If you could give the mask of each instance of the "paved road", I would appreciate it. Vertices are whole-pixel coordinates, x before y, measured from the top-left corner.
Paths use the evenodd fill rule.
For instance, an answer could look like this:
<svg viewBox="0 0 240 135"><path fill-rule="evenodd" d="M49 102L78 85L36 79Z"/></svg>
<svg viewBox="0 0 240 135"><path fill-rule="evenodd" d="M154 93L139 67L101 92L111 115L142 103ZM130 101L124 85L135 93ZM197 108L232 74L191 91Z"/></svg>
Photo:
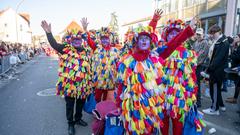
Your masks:
<svg viewBox="0 0 240 135"><path fill-rule="evenodd" d="M43 56L40 56L29 62L21 67L19 75L12 80L8 82L8 84L0 88L0 128L0 135L67 135L67 123L65 115L65 101L61 97L53 96L39 96L36 94L40 91L51 88L54 89L57 77L57 61L56 59ZM84 127L76 126L76 133L79 135L90 135L91 133L90 127ZM90 124L92 118L89 114L84 114L85 120Z"/></svg>
<svg viewBox="0 0 240 135"><path fill-rule="evenodd" d="M67 135L67 122L65 116L65 102L61 97L53 96L40 96L36 94L43 90L50 89L50 94L53 94L55 90L54 91L55 84L57 77L57 62L56 58L52 58L44 56L39 56L30 61L26 64L18 68L18 72L21 72L16 76L12 77L11 81L0 81L0 135ZM226 104L227 110L226 112L221 112L221 116L212 116L204 115L205 120L208 125L205 134L208 135L207 130L213 127L218 131L214 135L240 135L240 119L237 113L237 105ZM91 130L90 126L83 128L85 127L76 126L76 135L91 135ZM203 106L199 110L209 107L211 100L203 95ZM84 118L91 126L92 116L84 113ZM233 90L230 88L228 93L223 93L224 99L229 96L233 94Z"/></svg>

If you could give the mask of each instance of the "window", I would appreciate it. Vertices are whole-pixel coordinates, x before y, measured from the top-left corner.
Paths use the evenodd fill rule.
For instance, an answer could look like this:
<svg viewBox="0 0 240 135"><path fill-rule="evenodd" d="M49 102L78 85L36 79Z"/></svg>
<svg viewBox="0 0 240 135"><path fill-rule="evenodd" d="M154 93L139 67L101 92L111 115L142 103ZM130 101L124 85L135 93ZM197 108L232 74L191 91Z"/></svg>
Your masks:
<svg viewBox="0 0 240 135"><path fill-rule="evenodd" d="M169 11L173 12L177 10L178 8L178 1L176 0L171 0L171 2L170 6L171 10Z"/></svg>
<svg viewBox="0 0 240 135"><path fill-rule="evenodd" d="M183 7L188 7L193 6L193 0L184 0L183 3Z"/></svg>
<svg viewBox="0 0 240 135"><path fill-rule="evenodd" d="M20 27L20 31L24 30L23 29L21 24Z"/></svg>

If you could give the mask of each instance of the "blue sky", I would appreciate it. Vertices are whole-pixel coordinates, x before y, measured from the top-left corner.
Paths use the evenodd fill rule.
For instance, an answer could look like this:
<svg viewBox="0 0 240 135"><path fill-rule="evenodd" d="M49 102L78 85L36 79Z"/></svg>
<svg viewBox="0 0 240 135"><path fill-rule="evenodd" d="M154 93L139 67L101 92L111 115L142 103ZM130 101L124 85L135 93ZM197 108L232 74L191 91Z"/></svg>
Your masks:
<svg viewBox="0 0 240 135"><path fill-rule="evenodd" d="M108 25L110 21L110 14L115 11L118 17L120 25L124 23L128 22L148 16L152 15L154 10L154 0L25 0L20 6L18 12L26 12L30 14L31 27L34 34L42 34L44 33L40 26L40 22L45 19L52 24L52 29L53 33L57 33L61 31L73 20L77 21L80 25L80 19L83 17L87 17L90 23L89 25L89 29L93 28L97 28ZM17 4L22 0L0 0L0 10L4 9L9 7L16 9Z"/></svg>

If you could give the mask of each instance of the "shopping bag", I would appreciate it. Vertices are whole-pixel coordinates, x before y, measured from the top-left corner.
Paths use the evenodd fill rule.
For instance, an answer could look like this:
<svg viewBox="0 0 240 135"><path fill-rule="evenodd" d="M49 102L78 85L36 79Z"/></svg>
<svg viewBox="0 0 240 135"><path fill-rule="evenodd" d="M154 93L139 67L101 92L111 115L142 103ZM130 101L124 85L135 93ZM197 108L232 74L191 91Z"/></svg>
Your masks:
<svg viewBox="0 0 240 135"><path fill-rule="evenodd" d="M89 95L86 100L83 108L84 111L90 114L92 114L92 111L95 109L96 105L96 101L93 93Z"/></svg>
<svg viewBox="0 0 240 135"><path fill-rule="evenodd" d="M183 135L203 135L204 131L204 127L206 126L202 119L203 119L203 114L200 114L197 110L197 109L196 105L193 105L190 109L185 118L183 130Z"/></svg>

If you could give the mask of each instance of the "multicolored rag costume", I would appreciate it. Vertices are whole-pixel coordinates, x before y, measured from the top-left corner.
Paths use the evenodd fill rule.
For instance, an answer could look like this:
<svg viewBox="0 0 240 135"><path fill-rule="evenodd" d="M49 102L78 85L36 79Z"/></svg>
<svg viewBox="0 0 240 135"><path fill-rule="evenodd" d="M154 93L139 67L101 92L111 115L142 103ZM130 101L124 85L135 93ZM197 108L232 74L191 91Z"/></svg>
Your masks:
<svg viewBox="0 0 240 135"><path fill-rule="evenodd" d="M117 48L112 47L108 50L107 50L101 46L99 46L94 52L93 59L93 63L92 67L94 72L93 83L94 81L94 87L98 89L108 90L112 90L115 88L116 76L116 67L119 56L119 52Z"/></svg>
<svg viewBox="0 0 240 135"><path fill-rule="evenodd" d="M117 72L116 68L117 64L117 62L119 59L119 50L111 45L110 43L106 45L104 45L95 41L91 38L89 32L87 41L89 45L92 49L94 53L93 54L92 69L94 74L93 77L93 87L95 87L95 98L97 102L101 102L102 100L106 100L108 93L110 90L114 90L116 85L115 86ZM101 41L104 37L104 39L111 40L112 38L113 33L107 28L102 28L100 32L99 30L95 36L99 36Z"/></svg>
<svg viewBox="0 0 240 135"><path fill-rule="evenodd" d="M64 54L60 55L59 62L59 77L58 81L56 85L57 89L57 95L62 95L70 97L85 99L91 92L92 83L91 82L91 78L92 72L91 74L90 59L91 61L90 54L90 50L88 46L87 47L86 42L83 42L82 46L85 50L80 52L66 41L71 37L67 37L65 40L64 44L65 46L63 50Z"/></svg>
<svg viewBox="0 0 240 135"><path fill-rule="evenodd" d="M163 126L162 120L163 118L162 105L163 107L164 99L163 90L165 89L161 83L161 79L163 75L162 65L163 61L158 54L149 52L151 50L145 50L143 51L136 48L137 39L141 36L148 36L151 40L151 47L154 47L152 37L153 33L152 33L156 26L156 23L151 23L156 20L153 19L150 24L153 24L147 27L140 27L136 29L134 33L132 33L131 41L129 42L133 43L134 51L126 51L120 61L118 65L118 86L117 97L116 101L117 105L121 110L121 115L123 122L126 134L138 135L151 134L160 134L160 127Z"/></svg>
<svg viewBox="0 0 240 135"><path fill-rule="evenodd" d="M156 45L152 51L133 51L133 53L127 55L122 58L120 63L118 67L118 84L119 82L117 97L116 101L118 106L122 111L122 115L125 129L127 134L141 135L142 134L160 134L159 128L163 127L165 124L163 120L165 115L164 105L167 101L166 90L166 84L165 84L167 77L163 69L164 60L170 56L174 50L190 37L195 34L189 25L186 29L179 33L180 34L171 41L167 43L163 46L159 47ZM140 33L136 36L142 35L146 35L150 37L152 43L158 43L157 37L153 33L149 34L145 33ZM153 117L161 118L159 119L153 119ZM156 110L151 113L151 109ZM147 122L143 123L141 122L142 120ZM156 98L159 100L151 100ZM159 116L156 116L156 111ZM157 121L159 126L156 126ZM150 74L154 72L155 75ZM139 50L136 47L135 50ZM149 106L152 107L145 108ZM140 74L144 73L145 75ZM147 80L148 82L144 82ZM157 105L160 104L160 106Z"/></svg>
<svg viewBox="0 0 240 135"><path fill-rule="evenodd" d="M146 133L152 134L150 133L160 134L160 128L163 124L161 120L163 118L162 105L164 101L163 89L164 91L163 85L161 85L161 79L163 76L162 64L163 60L157 56L153 56L151 55L146 59L142 61L138 61L131 55L129 54L124 56L124 58L120 62L118 68L118 82L122 84L120 89L122 90L120 97L122 102L120 106L122 111L122 116L124 123L124 125L126 132L134 135L138 135Z"/></svg>
<svg viewBox="0 0 240 135"><path fill-rule="evenodd" d="M162 129L162 135L168 135L168 117L171 117L173 121L173 134L180 134L177 132L182 132L182 128L185 120L185 116L193 106L196 101L196 95L198 88L196 82L196 74L195 72L197 64L197 56L195 52L191 50L186 49L183 45L180 45L166 60L164 64L164 71L165 75L163 78L163 82L166 88L165 91L165 96L164 111L165 113L164 126ZM162 38L167 42L167 37L170 32L173 31L181 32L183 24L181 20L177 20L175 21L168 21L170 22L167 26L162 34ZM199 119L194 120L198 131L200 131L204 125L203 120Z"/></svg>

